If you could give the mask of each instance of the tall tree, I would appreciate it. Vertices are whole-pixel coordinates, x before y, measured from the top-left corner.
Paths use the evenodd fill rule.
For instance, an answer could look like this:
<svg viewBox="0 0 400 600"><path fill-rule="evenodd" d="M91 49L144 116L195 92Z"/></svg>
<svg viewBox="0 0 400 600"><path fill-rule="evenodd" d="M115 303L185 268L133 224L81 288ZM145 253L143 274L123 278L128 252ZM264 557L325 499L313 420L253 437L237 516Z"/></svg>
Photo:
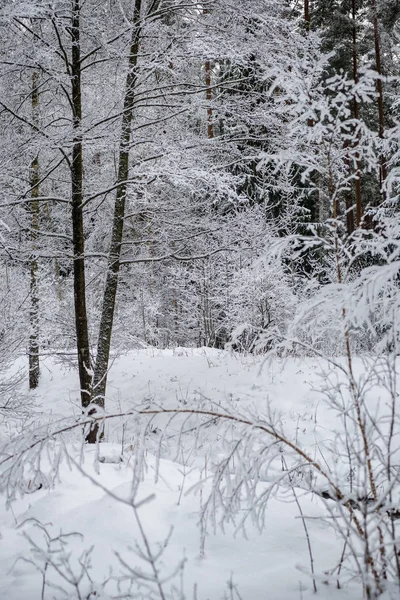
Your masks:
<svg viewBox="0 0 400 600"><path fill-rule="evenodd" d="M204 64L205 78L206 93L207 107L207 134L209 139L212 139L214 137L213 114L211 103L212 101L212 89L211 85L212 83L211 78L212 72L211 61L208 59L206 59ZM206 7L202 10L205 15L209 13L209 9Z"/></svg>
<svg viewBox="0 0 400 600"><path fill-rule="evenodd" d="M376 84L377 88L377 102L378 112L379 134L379 138L383 141L385 133L384 104L383 89L383 72L381 56L381 39L377 5L376 0L372 0L372 13L373 29L375 58L375 65L378 76ZM386 161L382 150L380 158L380 169L379 176L380 188L381 190L387 178L387 170Z"/></svg>
<svg viewBox="0 0 400 600"><path fill-rule="evenodd" d="M85 243L83 217L83 150L81 126L82 126L81 53L80 26L80 0L71 0L71 63L65 60L66 68L70 69L71 81L71 91L73 122L72 157L71 166L72 198L72 221L74 264L74 296L76 333L79 373L82 406L87 407L91 402L92 375L88 328L88 321L86 303L85 252Z"/></svg>
<svg viewBox="0 0 400 600"><path fill-rule="evenodd" d="M30 165L30 175L31 197L28 207L31 218L30 228L31 238L30 279L30 318L29 355L29 388L34 389L38 387L40 372L39 347L39 306L38 283L38 271L37 244L40 214L40 207L38 199L40 194L39 185L40 178L39 163L39 154L37 151ZM32 105L32 122L35 127L39 127L39 120L38 116L39 108L39 72L35 69L32 74L31 107Z"/></svg>
<svg viewBox="0 0 400 600"><path fill-rule="evenodd" d="M128 71L126 79L119 148L115 203L110 247L107 265L107 273L102 308L94 374L93 396L92 403L103 407L108 373L112 331L120 267L121 247L123 237L127 186L129 175L129 164L131 133L131 126L133 117L137 78L137 66L140 40L141 36L142 0L135 0L132 22L132 30L128 61ZM93 441L97 435L97 431L93 428L89 441Z"/></svg>
<svg viewBox="0 0 400 600"><path fill-rule="evenodd" d="M359 64L358 49L357 22L357 0L352 0L351 12L352 24L352 55L353 79L356 87L359 81L358 72L358 62ZM356 227L360 227L363 213L361 189L361 170L359 157L356 153L355 158L355 194L356 214L355 223ZM354 227L354 212L352 206L352 196L348 193L346 200L347 231L349 235L353 233ZM355 93L353 99L353 114L356 126L359 120L359 102ZM356 131L354 144L358 144L358 135ZM348 166L351 172L352 167L351 162Z"/></svg>

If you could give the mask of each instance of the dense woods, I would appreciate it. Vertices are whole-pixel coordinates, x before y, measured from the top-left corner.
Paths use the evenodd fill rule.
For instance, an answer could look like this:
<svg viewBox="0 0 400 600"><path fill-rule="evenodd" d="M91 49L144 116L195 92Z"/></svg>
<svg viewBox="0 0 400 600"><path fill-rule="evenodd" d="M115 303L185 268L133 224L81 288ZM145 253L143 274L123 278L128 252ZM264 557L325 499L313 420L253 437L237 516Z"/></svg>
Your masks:
<svg viewBox="0 0 400 600"><path fill-rule="evenodd" d="M400 3L396 0L89 0L0 0L0 367L6 400L3 408L19 414L31 401L29 394L13 394L18 377L5 375L17 357L25 356L30 390L40 387L43 358L50 356L78 371L87 442L103 440L104 431L97 416L107 409L107 377L113 360L130 349L203 347L276 357L345 357L345 369L361 449L356 461L366 465L366 495L380 511L379 480L371 465L372 456L381 456L371 440L380 436L362 412L364 387L356 385L353 364L355 355L391 361L395 374L398 338L400 223L399 219L400 137ZM383 594L390 564L400 578L396 537L392 531L393 557L387 558L379 521L375 556L366 551L364 565L369 578L362 581L367 599ZM349 513L347 526L368 542L368 525L354 518L354 507L327 470L323 475L331 486L327 498L340 501ZM387 466L387 481L394 477L390 460ZM385 450L390 455L394 424ZM266 432L282 444L273 427ZM239 424L249 424L245 417L234 416ZM305 462L323 473L307 455ZM396 383L390 388L394 407Z"/></svg>
<svg viewBox="0 0 400 600"><path fill-rule="evenodd" d="M396 1L312 1L279 3L272 1L226 2L84 2L68 0L49 5L45 2L3 2L1 17L1 177L3 341L16 352L27 352L30 364L30 386L35 388L39 380L41 354L77 351L83 407L93 402L103 406L110 353L137 346L225 346L254 351L273 346L291 327L296 307L320 294L328 283L352 283L365 268L380 264L380 257L367 245L387 241L385 218L395 218L397 195L398 27L399 9ZM372 344L362 323L355 334L361 349ZM336 352L331 338L323 351Z"/></svg>

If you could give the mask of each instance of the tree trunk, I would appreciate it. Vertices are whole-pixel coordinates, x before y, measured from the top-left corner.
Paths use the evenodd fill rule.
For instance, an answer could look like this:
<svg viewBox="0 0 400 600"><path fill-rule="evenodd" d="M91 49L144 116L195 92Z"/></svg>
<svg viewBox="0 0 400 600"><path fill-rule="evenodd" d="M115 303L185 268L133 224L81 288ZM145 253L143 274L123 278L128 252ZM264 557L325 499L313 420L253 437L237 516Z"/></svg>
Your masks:
<svg viewBox="0 0 400 600"><path fill-rule="evenodd" d="M311 192L309 198L309 202L310 218L311 222L316 222L322 220L321 213L321 204L320 191L319 187L320 185L319 176L317 172L312 172L311 177L311 182L315 190L315 193ZM311 26L310 4L310 0L304 0L304 23L306 34L309 34ZM309 127L314 127L315 124L313 119L309 118L307 122Z"/></svg>
<svg viewBox="0 0 400 600"><path fill-rule="evenodd" d="M304 17L306 33L310 31L310 7L309 0L304 0Z"/></svg>
<svg viewBox="0 0 400 600"><path fill-rule="evenodd" d="M380 37L377 8L376 0L373 0L372 4L373 12L374 43L375 45L375 55L376 69L379 76L377 80L378 111L379 133L380 140L383 140L385 131L384 118L383 84L382 81L382 67L381 56ZM385 159L383 153L380 154L380 172L379 177L381 190L384 183L387 178L387 168Z"/></svg>
<svg viewBox="0 0 400 600"><path fill-rule="evenodd" d="M355 228L354 218L353 201L353 196L352 189L345 192L346 214L347 235L350 236L354 232ZM347 149L347 152L345 161L346 167L349 177L351 176L352 172L352 164L348 153L349 143L347 140L344 145L344 149Z"/></svg>
<svg viewBox="0 0 400 600"><path fill-rule="evenodd" d="M207 110L207 134L209 139L214 138L213 119L213 113L211 105L212 98L211 79L211 64L210 60L205 60L205 80L206 88Z"/></svg>
<svg viewBox="0 0 400 600"><path fill-rule="evenodd" d="M353 78L356 85L358 82L358 63L357 40L356 13L356 0L352 0L352 48L353 70ZM355 186L356 208L356 226L359 227L361 222L362 216L361 189L361 173L359 155L357 152L356 157L356 175ZM353 110L354 118L357 122L359 118L359 108L356 96L353 97ZM348 212L348 224L352 222L350 234L354 228L354 218L353 211L351 211L351 216ZM355 143L358 145L358 138Z"/></svg>
<svg viewBox="0 0 400 600"><path fill-rule="evenodd" d="M39 159L37 154L31 162L30 173L31 201L29 205L30 218L31 222L31 243L32 241L30 264L30 325L29 348L29 389L36 389L39 383L40 370L39 353L39 308L38 285L37 279L38 273L38 260L36 254L40 212L38 197L39 197ZM39 78L38 72L34 71L32 77L32 90L31 94L32 118L34 125L38 126L38 114L39 94L38 90Z"/></svg>
<svg viewBox="0 0 400 600"><path fill-rule="evenodd" d="M82 204L83 196L83 162L81 128L82 112L81 83L80 40L80 0L72 0L72 15L71 32L72 46L71 69L72 93L73 123L74 132L72 154L71 176L72 182L72 218L73 240L74 266L73 272L74 278L74 295L76 332L81 401L82 407L86 408L90 404L92 383L92 379L86 303L85 260L84 253L85 247Z"/></svg>
<svg viewBox="0 0 400 600"><path fill-rule="evenodd" d="M97 351L92 398L92 403L104 408L111 341L112 328L115 310L115 305L120 267L121 245L123 234L127 185L129 173L129 149L131 138L131 125L133 117L133 107L137 78L136 66L138 57L139 43L141 32L140 19L142 0L135 0L133 19L133 27L130 48L128 73L126 79L125 94L121 128L117 180L118 187L116 193L111 240L108 260L108 264L100 324ZM97 432L93 432L92 438L97 437Z"/></svg>
<svg viewBox="0 0 400 600"><path fill-rule="evenodd" d="M213 117L213 113L211 105L212 98L211 79L211 61L206 59L205 64L205 81L206 89L207 111L207 135L209 139L214 138ZM203 14L208 14L209 10L206 8L203 9Z"/></svg>

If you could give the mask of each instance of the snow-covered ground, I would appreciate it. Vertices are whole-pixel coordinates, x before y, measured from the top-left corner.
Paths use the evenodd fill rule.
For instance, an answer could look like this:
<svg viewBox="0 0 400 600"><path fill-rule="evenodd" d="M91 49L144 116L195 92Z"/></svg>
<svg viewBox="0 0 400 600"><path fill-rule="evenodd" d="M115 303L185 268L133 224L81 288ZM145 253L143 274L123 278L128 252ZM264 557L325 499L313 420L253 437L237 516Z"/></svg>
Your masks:
<svg viewBox="0 0 400 600"><path fill-rule="evenodd" d="M210 426L210 435L194 453L180 456L173 442L182 423L173 424L169 434L173 450L158 460L156 454L160 439L161 420L155 422L145 453L145 470L134 502L150 498L135 511L128 505L132 490L133 449L136 443L134 430L122 418L106 425L106 443L101 444L101 455L112 462L96 463L94 447L85 447L83 465L62 462L58 481L52 489L41 489L17 498L8 510L0 504L0 598L6 600L25 600L75 598L72 588L49 567L45 575L48 583L57 583L64 589L46 587L42 597L43 576L36 567L44 565L51 550L65 573L66 558L60 553L57 538L46 550L45 537L80 532L80 536L69 537L66 552L71 553L76 572L80 571L77 559L83 551L91 548L89 576L99 585L111 575L119 578L127 569L120 560L132 567L145 568L138 553L149 543L154 553L167 539L159 565L162 575L173 571L184 559L184 569L164 585L171 598L206 600L229 598L248 600L304 600L315 597L310 572L309 552L299 508L290 492L269 499L262 530L249 520L246 525L246 538L230 523L222 529L209 523L206 532L199 525L201 508L210 491L208 482L201 488L198 484L204 476L204 460L217 459L224 442ZM288 436L315 452L317 441L332 439L337 426L337 414L326 405L321 389L321 364L311 359L278 359L264 364L260 358L210 350L179 349L174 351L134 351L116 359L109 374L107 413L120 412L133 407L190 405L209 399L218 404L230 405L243 413L246 409L279 414ZM322 599L362 600L361 586L351 581L343 565L341 580L343 586L337 590L336 577L328 574L340 561L343 543L320 518L326 514L326 507L320 498L297 490L297 496L307 523L316 574L317 597ZM41 383L37 393L36 421L80 414L77 374L47 358L42 367ZM87 593L82 598L108 598L117 594L115 581L110 581L108 597L99 587L96 595ZM79 464L80 448L72 442L68 447L69 456ZM47 535L39 528L38 522L46 526ZM81 589L90 590L88 579ZM364 369L360 360L355 369Z"/></svg>

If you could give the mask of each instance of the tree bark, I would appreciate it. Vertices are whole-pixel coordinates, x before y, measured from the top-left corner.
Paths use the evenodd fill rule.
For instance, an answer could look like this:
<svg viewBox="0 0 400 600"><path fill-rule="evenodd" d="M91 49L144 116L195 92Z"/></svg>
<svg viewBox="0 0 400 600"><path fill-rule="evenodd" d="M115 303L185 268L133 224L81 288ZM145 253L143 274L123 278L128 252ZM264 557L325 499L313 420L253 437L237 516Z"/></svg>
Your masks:
<svg viewBox="0 0 400 600"><path fill-rule="evenodd" d="M135 0L134 11L132 21L133 28L130 47L128 72L126 80L123 112L121 128L117 178L118 187L116 193L111 240L108 258L107 273L103 299L97 350L92 397L92 403L104 408L113 322L120 267L121 247L123 234L127 186L127 181L129 174L129 149L131 138L131 125L133 117L133 109L137 77L136 71L141 30L140 19L141 14L142 0ZM97 431L92 431L90 441L95 441L97 437Z"/></svg>
<svg viewBox="0 0 400 600"><path fill-rule="evenodd" d="M321 221L321 202L319 185L320 185L318 172L313 172L311 175L311 183L314 185L315 193L311 192L310 197L309 203L310 217L311 222ZM310 31L311 25L310 0L304 0L304 24L307 37ZM314 127L315 124L313 119L309 118L307 122L309 127Z"/></svg>
<svg viewBox="0 0 400 600"><path fill-rule="evenodd" d="M211 66L211 60L207 59L204 66L205 68L205 81L206 89L207 111L207 135L209 139L214 139L213 117L213 113L211 105L212 98L211 79L211 75L212 71ZM209 13L209 9L204 7L203 12L204 16Z"/></svg>
<svg viewBox="0 0 400 600"><path fill-rule="evenodd" d="M353 197L352 190L350 189L345 192L346 214L347 235L350 236L354 232L355 228L354 218L353 201ZM352 166L350 158L348 151L350 143L346 141L343 147L347 150L346 161L345 159L346 167L347 171L350 177L352 173Z"/></svg>
<svg viewBox="0 0 400 600"><path fill-rule="evenodd" d="M356 0L352 0L352 49L353 71L353 78L356 85L358 82L358 51L357 38L356 15ZM359 155L357 152L356 157L356 175L355 186L356 208L356 226L359 227L361 222L362 216L361 189L361 173ZM356 96L353 97L353 110L354 118L357 122L359 118L359 105ZM348 214L348 223L354 223L354 218L353 211L351 211L352 215ZM354 224L352 224L349 233L351 233L354 228ZM356 142L358 146L358 138Z"/></svg>
<svg viewBox="0 0 400 600"><path fill-rule="evenodd" d="M304 15L305 27L307 34L310 30L310 5L309 0L304 0Z"/></svg>
<svg viewBox="0 0 400 600"><path fill-rule="evenodd" d="M82 116L80 37L80 0L72 0L72 11L71 34L72 43L71 64L71 73L73 120L73 127L74 131L72 153L71 175L72 185L72 221L74 265L73 273L74 279L74 296L76 333L80 387L81 401L82 407L86 408L90 404L92 384L92 377L88 329L88 324L86 304L85 259L84 253L85 249L82 203L83 199L83 160L81 126Z"/></svg>
<svg viewBox="0 0 400 600"><path fill-rule="evenodd" d="M29 204L31 236L32 248L31 246L30 269L30 320L29 353L29 389L36 389L39 383L40 371L39 346L39 318L38 273L38 260L36 255L40 213L39 203L38 199L39 195L39 158L37 153L30 164L30 172L31 201ZM31 95L32 117L33 124L38 126L39 90L38 92L39 78L39 74L35 70L32 75L32 88Z"/></svg>
<svg viewBox="0 0 400 600"><path fill-rule="evenodd" d="M205 64L205 74L206 94L207 104L208 102L207 109L207 134L209 139L214 138L213 117L213 113L211 105L212 98L211 79L211 61L206 59Z"/></svg>
<svg viewBox="0 0 400 600"><path fill-rule="evenodd" d="M373 12L374 43L375 47L375 55L376 69L378 74L377 83L378 109L379 137L383 141L385 131L384 116L384 106L383 93L382 72L381 50L380 41L380 36L378 19L377 6L376 0L373 0L372 4ZM381 190L384 183L387 178L387 168L385 159L383 153L380 154L380 172L379 177Z"/></svg>

